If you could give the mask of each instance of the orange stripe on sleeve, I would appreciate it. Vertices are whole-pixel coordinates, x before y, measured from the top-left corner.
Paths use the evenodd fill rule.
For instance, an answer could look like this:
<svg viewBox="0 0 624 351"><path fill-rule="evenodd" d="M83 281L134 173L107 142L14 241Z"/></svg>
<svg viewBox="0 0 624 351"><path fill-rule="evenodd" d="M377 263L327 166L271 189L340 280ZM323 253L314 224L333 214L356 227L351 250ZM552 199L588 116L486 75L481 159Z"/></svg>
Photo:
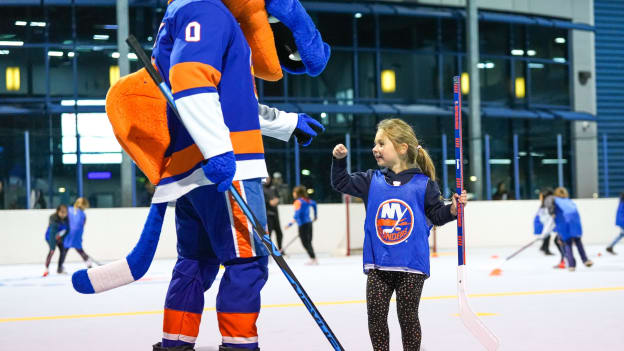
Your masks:
<svg viewBox="0 0 624 351"><path fill-rule="evenodd" d="M301 204L300 199L299 201L298 199L294 201L294 208L296 211L300 209L301 208Z"/></svg>
<svg viewBox="0 0 624 351"><path fill-rule="evenodd" d="M203 87L217 87L220 82L221 77L221 73L212 66L198 62L183 62L177 64L170 68L169 74L172 91L173 94L189 89Z"/></svg>
<svg viewBox="0 0 624 351"><path fill-rule="evenodd" d="M256 153L264 153L261 131L259 130L250 130L248 131L230 132L230 137L235 154Z"/></svg>
<svg viewBox="0 0 624 351"><path fill-rule="evenodd" d="M217 317L218 319L220 332L222 336L235 337L243 337L248 338L258 336L256 323L259 313L235 313L217 312Z"/></svg>
<svg viewBox="0 0 624 351"><path fill-rule="evenodd" d="M236 233L236 237L238 248L240 258L246 258L253 257L253 254L251 246L251 234L248 225L248 220L244 213L234 199L232 195L228 193L232 211L232 218L234 222L232 226ZM241 189L241 181L236 181L232 183L238 191L238 192L242 194Z"/></svg>
<svg viewBox="0 0 624 351"><path fill-rule="evenodd" d="M198 335L201 319L201 314L194 313L190 312L180 311L165 308L164 313L164 317L163 332L171 334L179 334L193 337L197 337Z"/></svg>

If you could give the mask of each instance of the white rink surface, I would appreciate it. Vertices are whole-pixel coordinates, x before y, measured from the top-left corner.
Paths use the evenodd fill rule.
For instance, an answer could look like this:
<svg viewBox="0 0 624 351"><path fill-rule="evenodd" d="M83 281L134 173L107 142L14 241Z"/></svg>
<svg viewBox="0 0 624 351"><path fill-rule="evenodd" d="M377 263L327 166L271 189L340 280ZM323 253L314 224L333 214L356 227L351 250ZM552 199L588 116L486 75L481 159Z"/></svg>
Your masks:
<svg viewBox="0 0 624 351"><path fill-rule="evenodd" d="M623 253L617 257L606 254L603 246L590 246L586 248L595 265L591 269L580 265L575 272L552 269L558 256L546 257L540 254L537 244L503 265L502 275L494 278L488 275L500 260L493 259L492 255L506 257L516 248L483 249L468 251L468 290L473 311L485 314L480 318L501 338L503 350L624 350L624 245L616 246ZM162 308L174 260L157 260L141 282L97 295L81 295L73 291L69 275L52 275L41 279L42 265L0 265L0 350L89 350L151 350L151 345L160 340L162 323ZM371 350L367 327L365 299L365 277L361 271L361 256L345 257L320 257L320 266L305 266L306 257L288 257L289 263L346 350ZM258 323L261 350L331 350L330 346L276 265L271 262L269 280L262 293L262 309ZM453 251L432 259L432 277L426 281L420 311L424 350L482 350L480 346L465 329L457 316L456 281L456 256ZM216 351L220 342L214 309L216 290L216 284L206 294L206 304L196 351ZM401 350L400 331L393 301L389 318L392 350ZM83 267L80 263L71 263L66 267L70 272Z"/></svg>

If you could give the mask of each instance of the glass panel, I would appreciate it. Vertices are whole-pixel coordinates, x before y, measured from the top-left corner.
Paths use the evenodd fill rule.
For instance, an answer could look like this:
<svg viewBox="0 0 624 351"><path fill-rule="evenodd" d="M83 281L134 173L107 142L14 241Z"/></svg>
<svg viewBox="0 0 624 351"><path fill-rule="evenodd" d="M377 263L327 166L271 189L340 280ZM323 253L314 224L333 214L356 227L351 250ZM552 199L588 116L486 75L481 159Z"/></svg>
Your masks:
<svg viewBox="0 0 624 351"><path fill-rule="evenodd" d="M382 76L379 83L382 84L382 98L399 99L404 103L412 103L419 99L438 99L437 59L435 55L423 55L399 53L392 53L384 52L381 54L382 72ZM392 89L393 83L396 88Z"/></svg>
<svg viewBox="0 0 624 351"><path fill-rule="evenodd" d="M77 30L76 28L78 42L83 43L88 43L94 45L116 45L117 39L116 8L111 6L82 6L76 8Z"/></svg>
<svg viewBox="0 0 624 351"><path fill-rule="evenodd" d="M51 43L54 43L70 45L72 44L72 26L71 7L67 6L55 6L53 7L47 7L48 17L50 19L49 30L49 39Z"/></svg>
<svg viewBox="0 0 624 351"><path fill-rule="evenodd" d="M139 42L153 44L163 13L159 13L151 7L130 7L130 32L136 37ZM116 42L116 35L114 39ZM113 31L115 35L117 34Z"/></svg>
<svg viewBox="0 0 624 351"><path fill-rule="evenodd" d="M482 101L505 103L509 102L511 90L509 68L509 61L501 59L489 59L483 58L479 64L481 91L481 95Z"/></svg>
<svg viewBox="0 0 624 351"><path fill-rule="evenodd" d="M78 94L82 97L99 97L104 98L110 86L110 72L111 66L118 66L118 61L114 56L115 52L111 49L107 50L97 50L97 48L92 49L78 50Z"/></svg>
<svg viewBox="0 0 624 351"><path fill-rule="evenodd" d="M39 43L45 40L44 35L46 23L44 17L42 8L38 6L2 6L3 16L2 21L0 21L0 41L20 41L26 43Z"/></svg>
<svg viewBox="0 0 624 351"><path fill-rule="evenodd" d="M365 15L357 19L358 46L362 47L375 48L375 27L374 20L373 16L369 15Z"/></svg>
<svg viewBox="0 0 624 351"><path fill-rule="evenodd" d="M314 13L312 17L317 26L318 29L322 35L323 40L331 46L353 46L353 26L352 22L354 17L350 14L317 13Z"/></svg>
<svg viewBox="0 0 624 351"><path fill-rule="evenodd" d="M44 49L38 48L12 48L0 49L0 64L0 96L29 96L45 94L45 77L44 62L45 54Z"/></svg>
<svg viewBox="0 0 624 351"><path fill-rule="evenodd" d="M494 22L479 22L479 30L480 54L509 55L509 24Z"/></svg>
<svg viewBox="0 0 624 351"><path fill-rule="evenodd" d="M306 97L313 97L336 98L340 100L353 100L353 55L352 51L339 51L333 50L331 58L327 66L321 75L317 77L310 77L306 75L289 75L288 80L289 96Z"/></svg>
<svg viewBox="0 0 624 351"><path fill-rule="evenodd" d="M358 52L358 74L359 96L361 98L375 98L376 94L376 73L375 54L370 52Z"/></svg>
<svg viewBox="0 0 624 351"><path fill-rule="evenodd" d="M511 121L507 119L501 119L489 118L483 122L483 131L490 136L490 151L491 187L492 200L498 200L511 199L515 197L514 191L513 158L513 139L511 129ZM485 191L486 184L484 179L483 186ZM485 168L483 171L485 177Z"/></svg>
<svg viewBox="0 0 624 351"><path fill-rule="evenodd" d="M384 48L410 49L427 50L435 50L437 39L437 20L432 18L407 17L391 16L380 16L380 45Z"/></svg>
<svg viewBox="0 0 624 351"><path fill-rule="evenodd" d="M453 101L453 77L459 74L457 68L457 56L444 55L442 59L443 65L443 78L442 82L443 86L443 100Z"/></svg>
<svg viewBox="0 0 624 351"><path fill-rule="evenodd" d="M276 82L264 81L263 84L263 88L264 96L267 97L279 97L284 96L284 79L282 79Z"/></svg>
<svg viewBox="0 0 624 351"><path fill-rule="evenodd" d="M459 51L458 42L457 40L458 36L457 32L458 30L458 21L454 19L442 19L441 22L442 39L441 46L441 50L456 52Z"/></svg>
<svg viewBox="0 0 624 351"><path fill-rule="evenodd" d="M570 102L569 95L569 65L535 63L529 62L529 68L531 79L531 104L538 104L569 106Z"/></svg>
<svg viewBox="0 0 624 351"><path fill-rule="evenodd" d="M528 56L534 56L540 58L545 58L552 59L558 62L566 62L568 55L568 45L567 41L568 37L568 31L564 29L558 29L539 26L529 26L529 50L527 50Z"/></svg>

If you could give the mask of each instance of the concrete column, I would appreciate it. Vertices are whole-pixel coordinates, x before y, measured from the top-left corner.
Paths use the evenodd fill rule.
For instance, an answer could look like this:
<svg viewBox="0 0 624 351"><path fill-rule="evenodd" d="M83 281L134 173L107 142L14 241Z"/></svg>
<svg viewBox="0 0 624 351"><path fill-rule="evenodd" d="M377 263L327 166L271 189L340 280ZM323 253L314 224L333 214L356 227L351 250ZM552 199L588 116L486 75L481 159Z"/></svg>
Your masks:
<svg viewBox="0 0 624 351"><path fill-rule="evenodd" d="M130 67L128 57L129 48L125 41L129 34L129 17L128 0L117 0L116 12L117 18L117 43L119 55L118 64L120 72L120 77L130 74ZM135 190L133 186L134 176L131 158L123 151L121 167L121 207L129 207L133 206L133 193Z"/></svg>
<svg viewBox="0 0 624 351"><path fill-rule="evenodd" d="M469 151L470 165L469 163L470 176L476 176L477 182L470 182L473 191L477 199L483 199L483 170L482 147L481 119L480 106L480 91L479 70L477 66L479 61L479 35L477 5L477 0L467 0L466 9L466 41L468 65L467 66L470 79L469 106L470 110L469 117Z"/></svg>

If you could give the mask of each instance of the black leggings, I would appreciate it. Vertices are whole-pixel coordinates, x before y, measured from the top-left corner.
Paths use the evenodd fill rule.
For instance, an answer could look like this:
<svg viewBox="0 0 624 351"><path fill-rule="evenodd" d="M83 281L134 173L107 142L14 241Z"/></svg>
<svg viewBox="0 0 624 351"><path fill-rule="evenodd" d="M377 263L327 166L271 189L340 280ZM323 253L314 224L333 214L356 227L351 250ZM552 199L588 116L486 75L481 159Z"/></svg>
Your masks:
<svg viewBox="0 0 624 351"><path fill-rule="evenodd" d="M62 273L62 267L64 263L67 253L70 248L64 248L62 249L61 249L58 267L58 273ZM89 259L89 257L83 249L75 248L75 249L85 262Z"/></svg>
<svg viewBox="0 0 624 351"><path fill-rule="evenodd" d="M396 290L397 304L397 312L401 330L403 351L420 351L421 337L421 329L418 314L418 309L424 283L426 276L421 274L402 272L370 270L368 274L366 290L369 334L374 351L389 351L388 311L392 294Z"/></svg>
<svg viewBox="0 0 624 351"><path fill-rule="evenodd" d="M51 262L52 257L55 251L54 249L50 249L50 250L46 258L46 262L45 264L46 270L47 270ZM60 248L59 249L60 255L61 257L64 250L64 249L62 241L58 242L56 242L56 247ZM61 271L62 261L61 263L61 259L59 256L58 269L60 271Z"/></svg>
<svg viewBox="0 0 624 351"><path fill-rule="evenodd" d="M312 222L308 222L299 226L299 234L302 244L307 252L311 259L315 259L315 255L314 250L312 246Z"/></svg>
<svg viewBox="0 0 624 351"><path fill-rule="evenodd" d="M283 235L280 225L279 218L278 216L271 215L267 215L267 221L269 236L271 235L274 230L276 234L276 238L278 249L280 250L282 249L282 245Z"/></svg>

